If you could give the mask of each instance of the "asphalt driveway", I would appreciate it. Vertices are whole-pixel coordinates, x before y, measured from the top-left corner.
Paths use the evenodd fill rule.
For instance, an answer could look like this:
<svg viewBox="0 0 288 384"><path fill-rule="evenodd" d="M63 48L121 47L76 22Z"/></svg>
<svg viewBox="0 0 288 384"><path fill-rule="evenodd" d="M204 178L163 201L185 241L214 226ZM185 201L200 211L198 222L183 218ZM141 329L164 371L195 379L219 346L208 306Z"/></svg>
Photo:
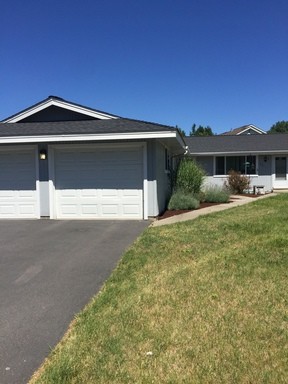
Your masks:
<svg viewBox="0 0 288 384"><path fill-rule="evenodd" d="M72 319L98 290L114 268L123 252L150 223L142 221L72 221L33 220L29 221L0 221L0 384L16 384L27 383L31 375L63 335Z"/></svg>

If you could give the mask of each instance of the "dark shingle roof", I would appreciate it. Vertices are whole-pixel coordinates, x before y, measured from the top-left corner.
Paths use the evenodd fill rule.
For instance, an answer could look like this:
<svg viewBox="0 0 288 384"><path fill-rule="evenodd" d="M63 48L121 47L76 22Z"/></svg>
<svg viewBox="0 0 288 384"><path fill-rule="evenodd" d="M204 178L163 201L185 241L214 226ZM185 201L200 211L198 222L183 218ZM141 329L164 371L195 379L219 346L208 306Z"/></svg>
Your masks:
<svg viewBox="0 0 288 384"><path fill-rule="evenodd" d="M223 153L233 153L244 152L248 153L267 152L265 153L271 152L288 151L288 134L268 134L266 135L222 135L206 137L184 137L185 141L188 146L191 153L201 155Z"/></svg>
<svg viewBox="0 0 288 384"><path fill-rule="evenodd" d="M22 123L0 123L0 137L29 136L54 135L71 135L100 134L150 132L169 131L175 131L176 128L154 123L147 122L130 119L119 118L117 119L97 120L79 121L48 122Z"/></svg>

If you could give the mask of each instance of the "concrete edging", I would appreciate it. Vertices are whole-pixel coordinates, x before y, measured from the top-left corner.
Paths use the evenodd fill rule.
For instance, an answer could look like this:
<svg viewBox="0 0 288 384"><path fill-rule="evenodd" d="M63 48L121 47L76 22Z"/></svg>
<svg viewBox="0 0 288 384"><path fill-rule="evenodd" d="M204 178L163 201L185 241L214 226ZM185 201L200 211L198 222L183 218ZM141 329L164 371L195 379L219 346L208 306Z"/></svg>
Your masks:
<svg viewBox="0 0 288 384"><path fill-rule="evenodd" d="M277 195L277 193L271 193L255 198L238 195L232 195L231 198L233 201L229 203L221 204L205 208L198 210L194 210L190 212L185 213L160 220L156 220L151 223L150 227L155 227L172 224L176 223L195 219L200 216L229 209L256 201L263 198L272 197Z"/></svg>

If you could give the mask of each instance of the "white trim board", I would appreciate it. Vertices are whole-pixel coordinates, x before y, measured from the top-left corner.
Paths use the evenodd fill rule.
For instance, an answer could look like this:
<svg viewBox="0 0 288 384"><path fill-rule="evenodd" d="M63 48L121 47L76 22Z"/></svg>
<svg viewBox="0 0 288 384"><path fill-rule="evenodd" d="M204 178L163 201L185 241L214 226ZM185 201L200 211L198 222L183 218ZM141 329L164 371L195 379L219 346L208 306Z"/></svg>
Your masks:
<svg viewBox="0 0 288 384"><path fill-rule="evenodd" d="M17 114L12 117L2 121L4 123L15 123L20 121L49 107L52 106L60 107L61 108L92 117L96 119L117 119L118 117L103 112L97 111L87 108L83 106L76 105L67 101L53 98L49 98L51 99L46 100L40 104L37 105Z"/></svg>
<svg viewBox="0 0 288 384"><path fill-rule="evenodd" d="M165 132L167 131L160 131L158 132L139 132L111 134L91 134L79 135L75 134L61 135L48 135L26 136L14 136L0 137L0 144L16 144L21 143L25 144L36 143L50 143L78 141L92 141L115 140L121 140L144 139L153 139L170 138L174 138L179 139L175 131Z"/></svg>

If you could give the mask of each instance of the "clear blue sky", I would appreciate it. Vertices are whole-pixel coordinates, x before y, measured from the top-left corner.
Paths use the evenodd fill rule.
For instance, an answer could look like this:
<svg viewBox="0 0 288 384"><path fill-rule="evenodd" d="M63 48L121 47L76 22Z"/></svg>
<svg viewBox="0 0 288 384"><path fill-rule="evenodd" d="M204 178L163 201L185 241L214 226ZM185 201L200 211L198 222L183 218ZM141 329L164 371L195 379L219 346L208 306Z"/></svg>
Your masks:
<svg viewBox="0 0 288 384"><path fill-rule="evenodd" d="M56 95L72 101L121 116L156 122L179 127L189 132L193 123L211 126L214 132L219 133L251 123L267 131L277 120L288 120L288 0L69 0L11 0L1 2L0 21L0 120L21 110L51 95Z"/></svg>

